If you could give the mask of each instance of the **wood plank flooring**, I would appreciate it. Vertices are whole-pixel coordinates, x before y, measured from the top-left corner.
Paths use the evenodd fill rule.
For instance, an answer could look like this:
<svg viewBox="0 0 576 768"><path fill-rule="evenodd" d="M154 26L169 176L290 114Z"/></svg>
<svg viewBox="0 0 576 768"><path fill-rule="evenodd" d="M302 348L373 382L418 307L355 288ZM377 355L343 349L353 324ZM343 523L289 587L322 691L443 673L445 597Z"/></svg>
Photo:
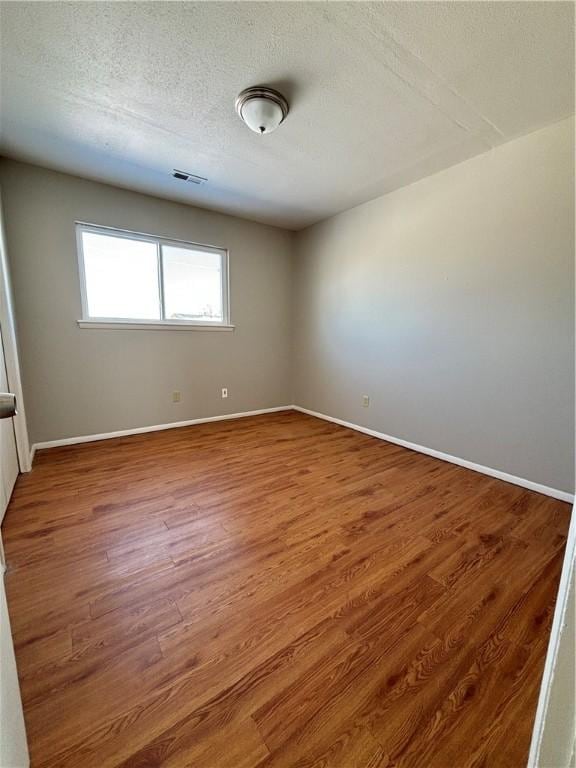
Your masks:
<svg viewBox="0 0 576 768"><path fill-rule="evenodd" d="M569 505L298 413L286 412L39 452L32 473L20 478L2 530L8 562L7 588L33 768L183 767L214 768L518 768L525 766L569 520Z"/></svg>

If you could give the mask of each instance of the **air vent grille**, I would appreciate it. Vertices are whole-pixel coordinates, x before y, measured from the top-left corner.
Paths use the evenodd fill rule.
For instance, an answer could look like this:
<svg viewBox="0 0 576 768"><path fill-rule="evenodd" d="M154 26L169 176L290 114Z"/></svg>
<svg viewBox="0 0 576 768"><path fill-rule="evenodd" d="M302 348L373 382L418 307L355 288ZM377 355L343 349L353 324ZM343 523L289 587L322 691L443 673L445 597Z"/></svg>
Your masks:
<svg viewBox="0 0 576 768"><path fill-rule="evenodd" d="M173 170L172 176L177 179L183 181L191 183L198 185L204 184L207 180L207 179L198 175L194 174L182 170L174 169Z"/></svg>

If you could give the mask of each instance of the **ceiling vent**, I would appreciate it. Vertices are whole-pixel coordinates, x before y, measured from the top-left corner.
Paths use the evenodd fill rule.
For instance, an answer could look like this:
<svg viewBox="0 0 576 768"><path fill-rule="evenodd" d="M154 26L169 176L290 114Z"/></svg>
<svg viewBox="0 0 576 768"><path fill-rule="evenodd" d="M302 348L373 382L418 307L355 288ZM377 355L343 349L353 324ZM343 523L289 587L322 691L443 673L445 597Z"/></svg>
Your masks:
<svg viewBox="0 0 576 768"><path fill-rule="evenodd" d="M198 185L204 184L207 180L207 179L198 175L177 169L173 169L172 176L177 179L183 181L191 183Z"/></svg>

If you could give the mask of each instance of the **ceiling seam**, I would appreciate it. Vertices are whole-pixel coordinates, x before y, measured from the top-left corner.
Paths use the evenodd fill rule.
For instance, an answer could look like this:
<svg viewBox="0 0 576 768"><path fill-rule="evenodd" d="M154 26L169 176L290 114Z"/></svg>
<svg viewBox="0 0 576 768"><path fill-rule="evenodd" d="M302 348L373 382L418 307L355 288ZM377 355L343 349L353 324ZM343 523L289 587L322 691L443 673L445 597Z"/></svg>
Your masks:
<svg viewBox="0 0 576 768"><path fill-rule="evenodd" d="M493 142L480 128L476 129L465 124L452 113L446 105L442 105L423 90L418 81L417 74L411 77L392 66L382 58L379 52L374 52L374 56L382 66L431 105L439 111L454 124L463 130L476 136L481 136L492 148L505 140L505 134L489 119L476 110L473 106L440 75L433 70L422 58L408 49L401 43L388 31L379 30L376 32L362 20L362 31L358 30L358 25L354 25L342 14L339 22L365 44L367 33L393 55L395 59L400 65L400 70L409 67L408 60L413 59L420 68L424 68L429 76L429 82L438 90L447 92L452 97L463 105L465 111L472 114L475 118L496 134L501 141Z"/></svg>

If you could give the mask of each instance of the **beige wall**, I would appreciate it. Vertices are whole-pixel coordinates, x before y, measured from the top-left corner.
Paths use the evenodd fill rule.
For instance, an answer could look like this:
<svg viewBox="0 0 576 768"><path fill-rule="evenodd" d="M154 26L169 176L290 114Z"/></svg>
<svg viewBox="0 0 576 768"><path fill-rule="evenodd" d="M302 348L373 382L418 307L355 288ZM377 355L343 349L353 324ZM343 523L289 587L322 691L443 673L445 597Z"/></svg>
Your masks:
<svg viewBox="0 0 576 768"><path fill-rule="evenodd" d="M568 120L514 141L478 157L313 226L298 234L295 276L294 351L295 403L302 406L564 491L573 492L574 386L574 193L573 120ZM372 399L368 410L360 405L363 393Z"/></svg>
<svg viewBox="0 0 576 768"><path fill-rule="evenodd" d="M0 173L20 347L24 389L31 442L37 442L291 404L291 388L289 362L291 266L292 234L283 230L131 192L9 160L1 160ZM234 332L86 330L77 327L81 311L74 224L78 220L225 247L230 250L231 320L237 326ZM172 390L182 391L181 403L172 403ZM221 387L229 387L229 400L220 399Z"/></svg>

